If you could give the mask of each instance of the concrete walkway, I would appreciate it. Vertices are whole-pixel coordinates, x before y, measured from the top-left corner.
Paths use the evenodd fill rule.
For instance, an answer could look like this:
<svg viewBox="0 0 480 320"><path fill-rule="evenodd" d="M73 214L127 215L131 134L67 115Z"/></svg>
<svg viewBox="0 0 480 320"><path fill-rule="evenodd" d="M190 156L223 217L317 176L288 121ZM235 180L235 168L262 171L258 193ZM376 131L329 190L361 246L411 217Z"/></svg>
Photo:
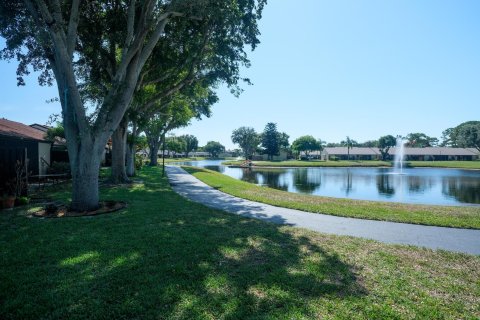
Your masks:
<svg viewBox="0 0 480 320"><path fill-rule="evenodd" d="M167 172L170 183L175 191L181 195L193 201L238 215L264 220L270 222L300 227L320 232L341 235L345 235L366 238L388 243L421 246L434 249L439 249L480 255L480 230L474 230L428 226L340 217L306 212L292 209L282 208L238 198L219 191L207 185L177 166L167 166Z"/></svg>

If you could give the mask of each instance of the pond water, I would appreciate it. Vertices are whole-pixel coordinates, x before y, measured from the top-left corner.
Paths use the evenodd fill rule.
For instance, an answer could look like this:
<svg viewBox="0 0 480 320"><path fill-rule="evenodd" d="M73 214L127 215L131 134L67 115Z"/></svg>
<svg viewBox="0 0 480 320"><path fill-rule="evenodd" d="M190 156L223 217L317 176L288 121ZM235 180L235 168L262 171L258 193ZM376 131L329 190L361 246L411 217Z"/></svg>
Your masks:
<svg viewBox="0 0 480 320"><path fill-rule="evenodd" d="M202 167L220 172L231 177L252 183L290 192L341 198L423 204L446 205L480 205L480 170L445 169L431 168L409 168L403 169L403 175L396 174L392 168L250 168L233 168L221 165L221 160L207 160L177 163L181 164Z"/></svg>

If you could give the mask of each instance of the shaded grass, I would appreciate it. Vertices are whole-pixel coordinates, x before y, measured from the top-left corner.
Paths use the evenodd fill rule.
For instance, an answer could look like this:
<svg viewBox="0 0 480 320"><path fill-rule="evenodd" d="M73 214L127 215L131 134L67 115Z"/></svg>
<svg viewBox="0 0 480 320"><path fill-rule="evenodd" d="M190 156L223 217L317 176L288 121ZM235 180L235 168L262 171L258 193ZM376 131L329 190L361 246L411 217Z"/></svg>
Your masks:
<svg viewBox="0 0 480 320"><path fill-rule="evenodd" d="M439 206L408 204L334 198L308 195L288 192L257 185L232 178L217 172L206 169L194 167L184 167L188 172L209 185L223 192L243 198L277 206L317 213L321 213L339 216L421 224L439 226L480 229L480 206L471 207L453 206Z"/></svg>
<svg viewBox="0 0 480 320"><path fill-rule="evenodd" d="M143 168L139 177L144 183L101 190L103 199L128 200L129 207L117 213L93 217L58 219L44 219L28 218L24 208L0 214L0 319L299 319L445 318L452 319L479 317L480 275L480 257L401 246L393 246L355 238L326 235L227 214L186 200L173 192L158 168ZM68 199L66 188L51 195L57 199Z"/></svg>
<svg viewBox="0 0 480 320"><path fill-rule="evenodd" d="M261 167L392 167L392 161L382 161L368 160L348 161L344 160L338 161L330 161L312 160L308 161L290 160L285 161L253 161L253 165ZM431 167L450 168L473 169L480 169L480 161L409 161L405 163L409 167ZM244 161L226 161L221 164L237 166L243 164Z"/></svg>

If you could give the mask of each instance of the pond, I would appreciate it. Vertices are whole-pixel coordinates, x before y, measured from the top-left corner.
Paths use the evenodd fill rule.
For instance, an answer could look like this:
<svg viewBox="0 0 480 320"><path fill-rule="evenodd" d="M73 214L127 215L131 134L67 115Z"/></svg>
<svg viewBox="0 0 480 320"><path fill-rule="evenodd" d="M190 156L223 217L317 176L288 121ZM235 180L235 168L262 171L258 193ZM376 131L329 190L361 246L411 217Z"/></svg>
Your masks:
<svg viewBox="0 0 480 320"><path fill-rule="evenodd" d="M405 168L402 175L396 174L392 168L330 168L326 167L318 168L233 168L221 165L221 159L177 163L183 165L189 165L207 168L244 181L285 191L321 196L367 200L422 204L447 205L480 205L480 170L475 170L425 168Z"/></svg>

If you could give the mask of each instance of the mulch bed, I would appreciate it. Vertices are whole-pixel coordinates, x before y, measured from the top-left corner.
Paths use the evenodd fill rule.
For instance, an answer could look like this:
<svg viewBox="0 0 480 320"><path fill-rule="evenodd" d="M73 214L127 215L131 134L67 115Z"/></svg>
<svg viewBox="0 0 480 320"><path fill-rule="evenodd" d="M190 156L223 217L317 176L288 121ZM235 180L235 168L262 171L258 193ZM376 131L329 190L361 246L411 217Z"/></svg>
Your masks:
<svg viewBox="0 0 480 320"><path fill-rule="evenodd" d="M80 212L74 211L70 211L68 206L64 204L50 203L40 210L33 213L32 215L36 217L45 218L55 218L72 217L93 216L102 214L111 213L122 209L127 207L127 203L122 201L101 201L98 209L91 211Z"/></svg>

